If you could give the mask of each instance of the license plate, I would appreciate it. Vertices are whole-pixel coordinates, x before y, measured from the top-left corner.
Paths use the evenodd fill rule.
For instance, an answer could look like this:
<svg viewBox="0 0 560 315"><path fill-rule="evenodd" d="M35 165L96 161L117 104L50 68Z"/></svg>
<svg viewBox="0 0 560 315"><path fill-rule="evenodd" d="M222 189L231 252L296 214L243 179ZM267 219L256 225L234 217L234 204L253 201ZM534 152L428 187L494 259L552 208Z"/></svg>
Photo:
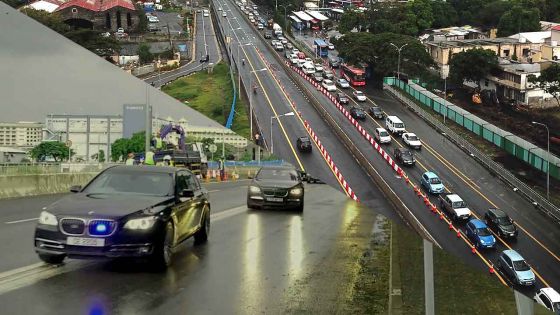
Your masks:
<svg viewBox="0 0 560 315"><path fill-rule="evenodd" d="M271 197L266 199L268 200L266 201L277 202L283 202L283 198L275 198Z"/></svg>
<svg viewBox="0 0 560 315"><path fill-rule="evenodd" d="M67 245L78 246L99 247L103 247L105 244L105 239L101 238L94 238L74 237L68 237L67 240Z"/></svg>

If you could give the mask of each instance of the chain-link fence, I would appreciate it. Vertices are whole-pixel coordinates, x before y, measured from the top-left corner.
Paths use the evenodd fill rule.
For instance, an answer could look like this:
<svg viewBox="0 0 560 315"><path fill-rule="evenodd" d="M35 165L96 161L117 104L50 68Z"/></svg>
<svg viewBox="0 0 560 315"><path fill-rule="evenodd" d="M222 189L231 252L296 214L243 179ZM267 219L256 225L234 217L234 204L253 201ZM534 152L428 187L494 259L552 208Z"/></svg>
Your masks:
<svg viewBox="0 0 560 315"><path fill-rule="evenodd" d="M550 202L543 196L531 188L502 166L494 161L488 156L479 150L473 145L434 117L425 111L413 101L404 95L395 88L388 84L384 84L384 89L388 91L400 101L418 114L423 119L433 126L443 135L469 154L491 172L500 177L503 181L514 189L514 191L520 192L523 196L532 202L534 206L559 222L560 222L560 209Z"/></svg>

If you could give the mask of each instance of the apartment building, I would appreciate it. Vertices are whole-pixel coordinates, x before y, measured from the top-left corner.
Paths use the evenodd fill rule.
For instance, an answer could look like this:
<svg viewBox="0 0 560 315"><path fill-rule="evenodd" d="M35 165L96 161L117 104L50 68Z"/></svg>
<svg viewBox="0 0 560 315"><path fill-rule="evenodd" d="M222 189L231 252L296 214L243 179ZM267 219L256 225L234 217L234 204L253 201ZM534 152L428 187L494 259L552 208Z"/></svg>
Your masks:
<svg viewBox="0 0 560 315"><path fill-rule="evenodd" d="M42 134L43 124L36 122L26 122L22 121L13 123L5 122L0 123L0 146L15 148L26 150L31 149L42 141Z"/></svg>

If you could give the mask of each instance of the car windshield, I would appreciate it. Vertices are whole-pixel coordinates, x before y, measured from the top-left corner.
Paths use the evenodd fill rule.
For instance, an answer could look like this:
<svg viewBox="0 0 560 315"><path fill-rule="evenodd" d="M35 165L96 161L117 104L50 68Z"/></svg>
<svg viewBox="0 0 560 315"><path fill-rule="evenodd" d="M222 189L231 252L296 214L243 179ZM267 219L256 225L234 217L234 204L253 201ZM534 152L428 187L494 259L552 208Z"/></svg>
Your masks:
<svg viewBox="0 0 560 315"><path fill-rule="evenodd" d="M141 172L136 172L106 171L94 179L83 191L87 194L125 194L138 195L167 196L172 195L173 187L173 179L171 173Z"/></svg>
<svg viewBox="0 0 560 315"><path fill-rule="evenodd" d="M560 314L560 302L554 302L552 303L553 311L554 311L558 314Z"/></svg>
<svg viewBox="0 0 560 315"><path fill-rule="evenodd" d="M478 228L477 231L478 235L481 236L490 236L491 234L491 232L487 229L489 228Z"/></svg>
<svg viewBox="0 0 560 315"><path fill-rule="evenodd" d="M466 202L464 201L456 201L458 202L453 202L453 208L463 208L467 207Z"/></svg>
<svg viewBox="0 0 560 315"><path fill-rule="evenodd" d="M380 136L384 137L388 136L388 133L385 131L381 131L380 134Z"/></svg>
<svg viewBox="0 0 560 315"><path fill-rule="evenodd" d="M518 260L520 261L513 261L513 265L515 270L518 271L526 271L530 270L530 268L527 263L523 260Z"/></svg>
<svg viewBox="0 0 560 315"><path fill-rule="evenodd" d="M512 224L512 222L510 218L506 216L502 217L498 217L498 223L502 225L508 225Z"/></svg>
<svg viewBox="0 0 560 315"><path fill-rule="evenodd" d="M257 173L256 179L261 180L279 180L292 181L296 181L298 180L298 176L296 171L295 170L283 169L261 169L258 174Z"/></svg>
<svg viewBox="0 0 560 315"><path fill-rule="evenodd" d="M419 139L414 135L412 135L407 138L411 141L416 141Z"/></svg>
<svg viewBox="0 0 560 315"><path fill-rule="evenodd" d="M430 184L441 184L441 182L439 178L432 178L429 180Z"/></svg>
<svg viewBox="0 0 560 315"><path fill-rule="evenodd" d="M377 113L381 112L380 108L374 107L372 109L373 112Z"/></svg>
<svg viewBox="0 0 560 315"><path fill-rule="evenodd" d="M348 82L344 79L339 79L339 81L342 85L343 84Z"/></svg>
<svg viewBox="0 0 560 315"><path fill-rule="evenodd" d="M362 92L358 91L356 91L355 94L359 96L362 96L364 94Z"/></svg>
<svg viewBox="0 0 560 315"><path fill-rule="evenodd" d="M406 157L411 156L412 156L412 152L408 151L401 151L401 155L404 156L408 156Z"/></svg>

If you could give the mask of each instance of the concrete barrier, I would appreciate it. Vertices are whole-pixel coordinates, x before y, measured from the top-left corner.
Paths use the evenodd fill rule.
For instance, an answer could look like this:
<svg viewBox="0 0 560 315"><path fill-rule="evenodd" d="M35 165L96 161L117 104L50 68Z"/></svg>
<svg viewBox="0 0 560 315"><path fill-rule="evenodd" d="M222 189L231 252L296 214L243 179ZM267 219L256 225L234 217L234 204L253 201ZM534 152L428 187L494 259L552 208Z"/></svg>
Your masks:
<svg viewBox="0 0 560 315"><path fill-rule="evenodd" d="M94 172L89 172L85 173L68 173L46 174L14 175L8 175L0 176L0 199L48 194L61 193L68 192L70 187L73 185L83 185L85 184L98 173Z"/></svg>

